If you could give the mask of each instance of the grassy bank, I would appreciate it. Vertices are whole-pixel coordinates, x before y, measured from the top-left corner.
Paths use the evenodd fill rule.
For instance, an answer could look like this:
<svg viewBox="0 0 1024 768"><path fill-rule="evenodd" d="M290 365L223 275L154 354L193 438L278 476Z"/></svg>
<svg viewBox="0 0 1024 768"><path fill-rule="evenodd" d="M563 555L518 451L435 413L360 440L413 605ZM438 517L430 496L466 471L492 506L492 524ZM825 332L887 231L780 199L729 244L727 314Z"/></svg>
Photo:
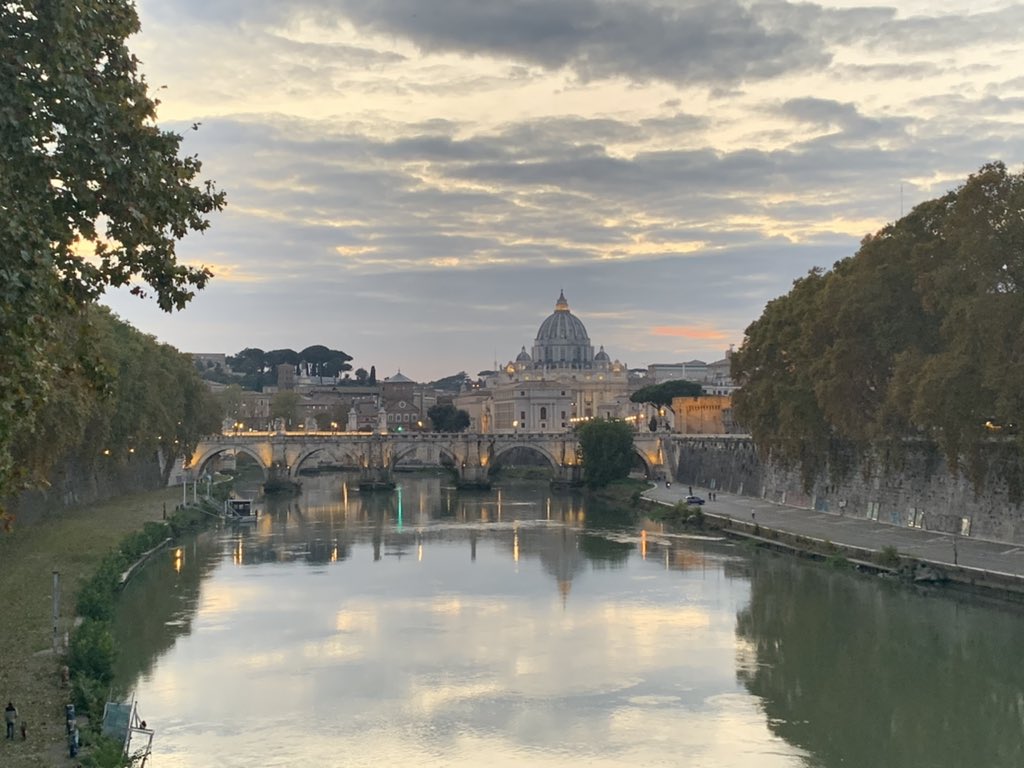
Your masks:
<svg viewBox="0 0 1024 768"><path fill-rule="evenodd" d="M56 512L41 523L0 535L0 697L4 706L9 699L17 706L20 718L28 724L28 740L0 741L0 764L5 768L50 767L68 763L63 705L71 700L71 688L60 686L59 661L50 653L52 633L52 570L61 573L61 632L68 630L75 611L75 598L83 581L92 575L103 558L128 534L142 528L146 522L162 520L165 508L169 514L180 500L180 490L170 489L156 492L122 497L88 506Z"/></svg>

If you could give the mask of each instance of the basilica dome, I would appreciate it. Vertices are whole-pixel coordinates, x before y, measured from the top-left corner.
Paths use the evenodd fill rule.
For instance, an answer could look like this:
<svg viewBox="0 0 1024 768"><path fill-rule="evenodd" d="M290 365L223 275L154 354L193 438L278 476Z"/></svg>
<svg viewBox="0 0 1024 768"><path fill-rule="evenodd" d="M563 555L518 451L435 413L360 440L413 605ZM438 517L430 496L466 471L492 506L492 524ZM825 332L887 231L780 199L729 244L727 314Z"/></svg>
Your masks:
<svg viewBox="0 0 1024 768"><path fill-rule="evenodd" d="M582 322L570 312L564 292L560 292L554 312L544 320L539 329L534 343L532 356L534 364L538 366L573 367L590 367L594 359L593 348L586 330Z"/></svg>

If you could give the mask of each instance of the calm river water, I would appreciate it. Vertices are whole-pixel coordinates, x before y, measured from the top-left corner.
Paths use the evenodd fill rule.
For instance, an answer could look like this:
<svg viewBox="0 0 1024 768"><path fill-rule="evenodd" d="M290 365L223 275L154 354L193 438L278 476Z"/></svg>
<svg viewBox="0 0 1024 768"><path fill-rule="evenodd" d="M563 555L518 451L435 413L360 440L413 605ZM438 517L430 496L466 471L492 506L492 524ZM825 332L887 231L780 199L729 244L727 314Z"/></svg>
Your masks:
<svg viewBox="0 0 1024 768"><path fill-rule="evenodd" d="M549 494L546 485L514 482L488 493L455 493L440 476L401 476L400 493L366 496L347 490L341 475L306 478L301 498L269 501L258 525L211 532L153 562L126 590L118 625L121 684L135 692L142 715L155 730L154 768L242 766L622 766L948 768L1024 766L1024 618L1017 610L971 605L724 542L664 535L655 524L639 530L573 494Z"/></svg>

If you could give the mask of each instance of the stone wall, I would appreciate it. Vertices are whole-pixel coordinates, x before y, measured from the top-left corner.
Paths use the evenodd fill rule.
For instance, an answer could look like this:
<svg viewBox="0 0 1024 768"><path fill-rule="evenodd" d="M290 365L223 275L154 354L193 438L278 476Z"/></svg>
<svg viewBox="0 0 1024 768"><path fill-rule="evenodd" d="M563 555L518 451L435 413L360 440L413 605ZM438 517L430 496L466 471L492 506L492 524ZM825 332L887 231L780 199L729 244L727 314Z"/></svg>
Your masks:
<svg viewBox="0 0 1024 768"><path fill-rule="evenodd" d="M158 455L150 458L134 457L129 461L90 462L74 459L67 460L54 470L49 479L48 487L24 492L4 502L4 507L15 516L17 525L31 524L39 521L49 512L65 508L83 505L125 494L154 490L165 486Z"/></svg>
<svg viewBox="0 0 1024 768"><path fill-rule="evenodd" d="M828 513L872 519L878 522L1016 543L1024 543L1024 507L1010 500L1008 478L1021 476L1020 459L997 442L990 445L987 478L983 489L977 489L962 475L951 471L942 456L932 447L922 442L903 445L898 455L875 455L859 463L852 462L843 479L834 482L825 476L816 478L809 493L805 490L798 470L787 470L762 460L748 436L682 436L675 438L678 453L677 482L693 485L695 489L716 489Z"/></svg>

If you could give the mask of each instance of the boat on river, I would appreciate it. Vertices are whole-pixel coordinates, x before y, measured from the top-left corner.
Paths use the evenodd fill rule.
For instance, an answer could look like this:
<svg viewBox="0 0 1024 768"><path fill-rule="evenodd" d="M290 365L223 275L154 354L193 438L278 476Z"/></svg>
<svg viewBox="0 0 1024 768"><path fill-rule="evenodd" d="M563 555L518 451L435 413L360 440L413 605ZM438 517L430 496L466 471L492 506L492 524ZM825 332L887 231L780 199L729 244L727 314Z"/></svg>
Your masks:
<svg viewBox="0 0 1024 768"><path fill-rule="evenodd" d="M250 523L255 523L258 518L258 511L254 505L252 499L231 498L224 501L224 518L231 522Z"/></svg>

